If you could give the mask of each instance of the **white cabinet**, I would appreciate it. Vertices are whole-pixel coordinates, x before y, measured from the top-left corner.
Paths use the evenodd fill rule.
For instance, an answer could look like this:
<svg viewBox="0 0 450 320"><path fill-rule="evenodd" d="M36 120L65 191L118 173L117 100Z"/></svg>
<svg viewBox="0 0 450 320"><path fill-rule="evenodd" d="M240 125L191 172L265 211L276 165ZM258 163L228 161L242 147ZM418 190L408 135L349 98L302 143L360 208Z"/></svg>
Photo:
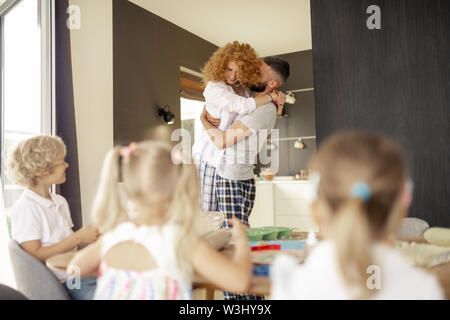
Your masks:
<svg viewBox="0 0 450 320"><path fill-rule="evenodd" d="M256 182L256 189L255 204L249 220L251 227L272 226L282 226L291 227L303 232L312 231L319 232L318 228L310 215L309 208L310 200L313 194L313 187L310 181L297 180L293 180L292 177L276 177L271 181L260 181Z"/></svg>
<svg viewBox="0 0 450 320"><path fill-rule="evenodd" d="M268 210L268 208L274 208L273 183L263 183L257 182L256 185L255 203L252 211L249 218L249 222L251 227L271 226L275 226L275 217L273 213L273 209Z"/></svg>

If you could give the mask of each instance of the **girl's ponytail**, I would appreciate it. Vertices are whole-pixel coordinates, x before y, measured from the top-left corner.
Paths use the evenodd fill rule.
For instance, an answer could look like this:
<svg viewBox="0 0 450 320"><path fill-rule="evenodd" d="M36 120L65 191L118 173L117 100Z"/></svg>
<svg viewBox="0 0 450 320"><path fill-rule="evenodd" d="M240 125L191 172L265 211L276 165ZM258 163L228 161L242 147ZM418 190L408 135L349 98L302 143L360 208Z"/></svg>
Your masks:
<svg viewBox="0 0 450 320"><path fill-rule="evenodd" d="M317 188L317 201L322 204L320 208L323 217L324 235L335 245L337 264L344 283L344 287L349 288L348 297L356 299L363 299L371 297L376 291L370 289L368 268L378 261L371 251L377 243L384 240L398 221L398 209L397 204L404 185L406 170L405 162L400 148L388 139L380 135L355 131L345 131L334 135L323 142L314 157L310 168L318 172L320 182L315 184Z"/></svg>
<svg viewBox="0 0 450 320"><path fill-rule="evenodd" d="M176 259L179 266L186 274L186 276L191 276L192 272L192 267L190 261L190 253L193 247L193 242L196 237L196 224L200 209L200 192L199 179L195 165L191 164L178 165L179 171L179 175L178 179L169 208L171 221L180 227L175 239L176 247Z"/></svg>
<svg viewBox="0 0 450 320"><path fill-rule="evenodd" d="M109 231L128 219L128 215L120 200L121 199L119 187L120 167L119 168L120 154L121 147L115 147L113 150L109 151L104 161L100 179L99 185L94 202L92 211L93 217L93 224L99 228L100 233L104 233Z"/></svg>
<svg viewBox="0 0 450 320"><path fill-rule="evenodd" d="M365 210L365 204L361 199L355 198L351 198L344 202L335 214L331 223L331 235L336 247L338 265L340 269L344 282L349 290L348 294L353 299L366 299L372 294L367 285L367 268L372 265L371 244L371 232Z"/></svg>

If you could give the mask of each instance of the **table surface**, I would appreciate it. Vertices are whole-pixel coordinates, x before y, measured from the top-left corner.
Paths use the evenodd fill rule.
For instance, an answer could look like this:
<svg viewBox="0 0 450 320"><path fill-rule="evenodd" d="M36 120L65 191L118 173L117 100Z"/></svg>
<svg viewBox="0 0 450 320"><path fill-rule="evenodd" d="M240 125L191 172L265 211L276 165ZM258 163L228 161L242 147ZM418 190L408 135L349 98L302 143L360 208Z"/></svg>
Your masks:
<svg viewBox="0 0 450 320"><path fill-rule="evenodd" d="M72 251L54 256L46 260L46 265L51 269L65 271L70 261L76 252ZM257 295L268 295L270 292L270 281L268 277L258 276L253 276L251 280L251 284L249 292ZM202 288L209 289L222 290L222 289L200 276L194 273L193 288ZM230 246L220 251L225 255L229 257L233 256L233 248L234 247ZM96 274L89 275L87 277L96 276Z"/></svg>
<svg viewBox="0 0 450 320"><path fill-rule="evenodd" d="M446 263L432 268L423 268L423 269L436 275L438 278L444 291L446 299L450 300L450 263ZM249 293L257 295L270 295L270 277L257 276L253 275L251 281ZM46 260L46 265L51 269L61 270L65 271L68 264L76 252L72 252L56 255ZM195 274L193 284L193 288L201 288L219 290L223 290L200 276ZM230 258L233 254L233 246L229 246L221 251L219 251ZM94 274L88 276L96 276Z"/></svg>

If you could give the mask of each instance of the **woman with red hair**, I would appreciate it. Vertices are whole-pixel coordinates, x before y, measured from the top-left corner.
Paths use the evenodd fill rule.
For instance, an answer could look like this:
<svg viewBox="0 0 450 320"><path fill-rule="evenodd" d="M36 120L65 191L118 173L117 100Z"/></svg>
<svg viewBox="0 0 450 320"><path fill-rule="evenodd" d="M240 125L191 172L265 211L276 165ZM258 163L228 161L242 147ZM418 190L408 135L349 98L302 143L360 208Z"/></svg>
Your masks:
<svg viewBox="0 0 450 320"><path fill-rule="evenodd" d="M262 62L249 44L234 41L215 51L203 68L203 81L206 86L203 94L206 102L206 110L211 116L220 120L219 130L224 131L231 125L238 114L244 115L252 112L258 107L275 101L281 109L286 96L281 92L272 92L266 95L252 97L249 88L258 85L261 77L261 68ZM205 130L193 147L193 156L199 169L201 183L202 211L218 211L218 204L215 189L215 172L224 150L218 150Z"/></svg>

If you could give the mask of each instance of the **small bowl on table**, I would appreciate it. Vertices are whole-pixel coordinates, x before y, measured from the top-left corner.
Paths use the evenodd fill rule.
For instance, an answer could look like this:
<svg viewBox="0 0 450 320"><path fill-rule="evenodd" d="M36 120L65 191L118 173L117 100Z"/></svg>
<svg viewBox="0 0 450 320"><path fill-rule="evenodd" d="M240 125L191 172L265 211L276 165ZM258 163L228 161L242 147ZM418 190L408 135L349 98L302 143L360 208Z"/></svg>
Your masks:
<svg viewBox="0 0 450 320"><path fill-rule="evenodd" d="M289 239L291 237L292 233L292 228L286 227L277 227L278 231L278 239Z"/></svg>
<svg viewBox="0 0 450 320"><path fill-rule="evenodd" d="M249 240L250 241L258 241L262 240L263 236L263 232L258 228L249 228L251 229L247 229L246 234L247 232L247 236Z"/></svg>
<svg viewBox="0 0 450 320"><path fill-rule="evenodd" d="M263 240L268 240L268 241L272 240L276 240L278 237L278 231L277 227L263 227L259 229L261 229L263 234Z"/></svg>

